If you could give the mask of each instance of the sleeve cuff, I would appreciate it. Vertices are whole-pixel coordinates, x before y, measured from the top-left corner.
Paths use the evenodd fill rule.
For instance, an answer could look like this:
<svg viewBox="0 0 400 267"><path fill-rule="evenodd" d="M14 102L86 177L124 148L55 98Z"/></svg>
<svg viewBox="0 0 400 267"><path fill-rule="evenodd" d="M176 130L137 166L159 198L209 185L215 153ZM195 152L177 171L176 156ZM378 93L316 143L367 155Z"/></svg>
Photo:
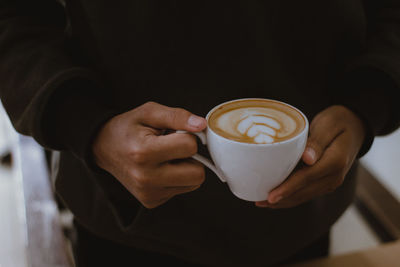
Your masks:
<svg viewBox="0 0 400 267"><path fill-rule="evenodd" d="M91 152L92 143L97 133L104 124L104 123L121 112L105 102L105 97L100 88L98 88L92 83L88 81L74 80L65 83L53 94L45 111L45 118L42 125L43 133L48 142L54 149L61 150L67 150L73 153L76 157L80 159L93 170L98 168L94 162Z"/></svg>
<svg viewBox="0 0 400 267"><path fill-rule="evenodd" d="M347 74L343 81L343 85L334 103L344 105L355 113L363 122L365 127L366 133L363 144L359 152L358 158L365 155L369 150L372 145L375 136L387 133L395 129L396 119L395 121L393 110L395 104L393 95L397 86L391 77L383 72L372 68L367 68L356 70Z"/></svg>

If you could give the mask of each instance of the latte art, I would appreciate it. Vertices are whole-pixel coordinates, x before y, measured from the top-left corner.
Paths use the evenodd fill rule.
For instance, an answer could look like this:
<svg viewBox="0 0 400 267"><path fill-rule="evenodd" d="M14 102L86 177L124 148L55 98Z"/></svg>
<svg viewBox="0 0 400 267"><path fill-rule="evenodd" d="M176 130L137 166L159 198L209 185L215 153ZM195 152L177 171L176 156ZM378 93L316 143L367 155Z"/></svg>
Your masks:
<svg viewBox="0 0 400 267"><path fill-rule="evenodd" d="M244 108L240 108L228 111L216 119L216 125L217 127L230 133L238 138L248 138L252 139L254 143L274 143L277 137L281 138L292 134L296 129L296 122L289 116L283 112L269 108L257 107L246 107Z"/></svg>
<svg viewBox="0 0 400 267"><path fill-rule="evenodd" d="M212 129L223 136L236 141L249 143L262 144L269 144L282 141L290 138L301 132L304 128L304 121L299 113L292 108L278 102L254 100L249 100L241 102L234 102L233 106L227 105L216 111L212 115L209 122Z"/></svg>
<svg viewBox="0 0 400 267"><path fill-rule="evenodd" d="M240 121L236 128L242 135L246 135L251 138L257 143L273 143L276 135L276 130L280 130L281 126L278 122L264 114L258 114L254 115L250 115L246 117Z"/></svg>

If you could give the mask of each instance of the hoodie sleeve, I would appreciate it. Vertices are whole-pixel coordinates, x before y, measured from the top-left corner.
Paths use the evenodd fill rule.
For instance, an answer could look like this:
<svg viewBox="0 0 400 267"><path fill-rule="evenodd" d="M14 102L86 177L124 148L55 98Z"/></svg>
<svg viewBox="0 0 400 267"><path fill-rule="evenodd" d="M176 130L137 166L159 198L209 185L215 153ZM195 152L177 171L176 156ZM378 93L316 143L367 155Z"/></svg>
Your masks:
<svg viewBox="0 0 400 267"><path fill-rule="evenodd" d="M396 101L400 86L400 1L396 0L365 0L364 3L367 22L367 33L365 42L365 46L361 54L352 60L347 66L342 89L338 96L339 102L354 111L363 120L366 127L367 135L363 146L360 152L360 156L364 155L369 149L375 136L389 134L399 127L400 123L400 108L397 106Z"/></svg>
<svg viewBox="0 0 400 267"><path fill-rule="evenodd" d="M107 91L97 73L87 66L77 63L70 55L66 31L67 21L64 8L57 0L0 0L0 98L16 130L22 134L32 136L38 143L47 148L61 150L68 150L81 159L87 159L90 143L98 129L107 120L118 112L110 105Z"/></svg>

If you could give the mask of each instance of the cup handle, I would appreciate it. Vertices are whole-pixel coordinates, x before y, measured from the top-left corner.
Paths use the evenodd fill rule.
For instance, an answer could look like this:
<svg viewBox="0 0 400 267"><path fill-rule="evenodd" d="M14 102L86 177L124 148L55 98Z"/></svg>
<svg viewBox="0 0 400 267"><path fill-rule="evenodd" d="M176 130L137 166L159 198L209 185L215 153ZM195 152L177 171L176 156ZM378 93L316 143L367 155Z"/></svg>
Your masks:
<svg viewBox="0 0 400 267"><path fill-rule="evenodd" d="M226 182L225 176L224 175L214 164L211 160L199 154L196 154L192 156L192 158L200 162L213 171L222 182ZM203 145L205 145L207 144L207 140L206 135L204 131L200 132L191 132L180 130L179 130L175 132L178 133L187 133L195 135L200 139Z"/></svg>

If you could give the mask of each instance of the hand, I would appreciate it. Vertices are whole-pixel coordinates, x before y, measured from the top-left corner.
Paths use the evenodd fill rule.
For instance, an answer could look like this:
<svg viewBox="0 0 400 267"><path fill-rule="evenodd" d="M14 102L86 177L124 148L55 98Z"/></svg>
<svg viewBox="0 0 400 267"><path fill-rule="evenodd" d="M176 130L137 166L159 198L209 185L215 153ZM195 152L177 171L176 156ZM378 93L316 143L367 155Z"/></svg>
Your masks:
<svg viewBox="0 0 400 267"><path fill-rule="evenodd" d="M302 160L305 164L297 170L292 173L281 185L271 191L266 201L256 202L256 206L260 207L279 208L288 208L293 207L319 196L332 192L343 183L345 176L349 170L361 147L365 136L365 131L363 123L358 116L344 106L331 106L318 114L313 120L310 126L310 132L306 148L302 156Z"/></svg>
<svg viewBox="0 0 400 267"><path fill-rule="evenodd" d="M132 110L114 117L104 125L95 139L92 149L95 161L97 165L112 174L124 186L147 208L154 208L164 203L174 196L195 190L204 182L205 176L203 165L194 160L188 159L197 152L197 143L195 137L190 134L174 133L166 135L162 135L164 129L179 130L185 130L191 132L202 131L206 126L206 119L192 114L184 109L167 107L153 102L149 102Z"/></svg>

